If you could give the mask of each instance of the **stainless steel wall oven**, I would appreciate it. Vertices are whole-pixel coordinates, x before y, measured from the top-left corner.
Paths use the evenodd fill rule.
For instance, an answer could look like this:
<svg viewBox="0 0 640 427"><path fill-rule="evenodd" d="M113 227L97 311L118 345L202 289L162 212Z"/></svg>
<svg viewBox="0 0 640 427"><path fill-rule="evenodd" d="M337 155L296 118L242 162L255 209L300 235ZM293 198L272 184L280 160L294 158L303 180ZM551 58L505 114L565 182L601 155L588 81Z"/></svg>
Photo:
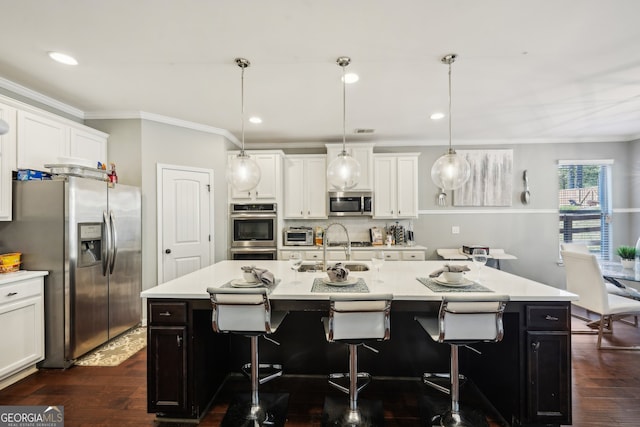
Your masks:
<svg viewBox="0 0 640 427"><path fill-rule="evenodd" d="M277 259L277 211L275 203L253 203L251 204L231 204L230 209L230 234L231 238L230 247L230 259L261 259L266 260Z"/></svg>

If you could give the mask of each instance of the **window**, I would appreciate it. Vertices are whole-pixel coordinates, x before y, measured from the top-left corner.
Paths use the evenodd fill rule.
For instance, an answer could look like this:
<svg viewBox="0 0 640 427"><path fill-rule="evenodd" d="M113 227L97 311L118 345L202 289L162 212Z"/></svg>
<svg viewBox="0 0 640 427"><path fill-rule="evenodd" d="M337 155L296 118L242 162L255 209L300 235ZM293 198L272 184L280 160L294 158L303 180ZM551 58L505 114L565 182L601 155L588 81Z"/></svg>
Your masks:
<svg viewBox="0 0 640 427"><path fill-rule="evenodd" d="M611 255L611 170L612 160L600 160L596 161L560 161L558 167L559 189L558 194L559 216L559 243L581 243L586 244L590 252L597 255L601 260L609 260Z"/></svg>

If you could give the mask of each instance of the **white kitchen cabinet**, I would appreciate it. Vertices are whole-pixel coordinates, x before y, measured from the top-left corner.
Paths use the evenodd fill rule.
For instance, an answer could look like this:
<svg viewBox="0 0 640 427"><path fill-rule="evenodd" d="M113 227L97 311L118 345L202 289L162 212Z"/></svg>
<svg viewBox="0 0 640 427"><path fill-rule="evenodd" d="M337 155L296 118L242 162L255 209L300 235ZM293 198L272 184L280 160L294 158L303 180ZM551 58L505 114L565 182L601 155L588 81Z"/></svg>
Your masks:
<svg viewBox="0 0 640 427"><path fill-rule="evenodd" d="M40 113L18 109L17 118L17 169L30 169L46 171L45 165L58 163L60 157L75 157L90 161L91 165L97 165L98 161L107 162L107 134L44 112Z"/></svg>
<svg viewBox="0 0 640 427"><path fill-rule="evenodd" d="M284 157L284 219L327 219L326 205L327 201L326 186L326 155L294 155Z"/></svg>
<svg viewBox="0 0 640 427"><path fill-rule="evenodd" d="M9 130L7 134L0 136L0 221L10 221L12 218L12 171L15 167L16 131L16 109L7 105L0 103L0 118L7 122L9 126Z"/></svg>
<svg viewBox="0 0 640 427"><path fill-rule="evenodd" d="M27 279L14 281L0 285L0 340L3 349L0 353L0 388L10 382L8 378L30 367L34 367L35 363L44 359L44 304L43 277L32 277Z"/></svg>
<svg viewBox="0 0 640 427"><path fill-rule="evenodd" d="M349 191L369 190L369 191L373 189L373 144L369 143L359 143L355 144L345 144L345 149L349 155L359 162L361 171L360 179L357 185ZM343 144L326 144L327 152L327 166L342 152ZM325 180L327 183L327 188L331 191L332 189L325 176Z"/></svg>
<svg viewBox="0 0 640 427"><path fill-rule="evenodd" d="M282 180L282 163L283 151L246 151L256 162L260 168L261 172L261 178L256 188L249 191L240 192L229 185L230 202L246 203L251 201L270 202L278 203L280 201ZM230 152L228 157L229 161L240 153L238 152Z"/></svg>
<svg viewBox="0 0 640 427"><path fill-rule="evenodd" d="M70 156L69 126L63 123L55 120L49 117L26 111L18 111L17 154L17 168L22 169L32 169L42 171L46 171L45 164L56 163L59 156Z"/></svg>
<svg viewBox="0 0 640 427"><path fill-rule="evenodd" d="M374 154L374 218L417 218L418 208L418 153L407 153L405 154Z"/></svg>
<svg viewBox="0 0 640 427"><path fill-rule="evenodd" d="M70 156L94 161L97 168L97 162L107 163L107 135L92 130L82 129L72 127L70 130Z"/></svg>

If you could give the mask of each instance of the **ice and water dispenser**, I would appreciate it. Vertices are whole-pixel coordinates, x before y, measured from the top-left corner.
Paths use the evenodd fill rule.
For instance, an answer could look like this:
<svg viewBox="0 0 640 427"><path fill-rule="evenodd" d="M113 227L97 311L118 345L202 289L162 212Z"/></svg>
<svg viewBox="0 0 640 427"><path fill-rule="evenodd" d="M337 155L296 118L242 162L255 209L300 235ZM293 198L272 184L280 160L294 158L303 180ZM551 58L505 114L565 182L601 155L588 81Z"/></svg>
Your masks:
<svg viewBox="0 0 640 427"><path fill-rule="evenodd" d="M78 237L79 241L78 250L78 267L86 267L103 262L102 261L102 245L103 223L80 223L78 226Z"/></svg>

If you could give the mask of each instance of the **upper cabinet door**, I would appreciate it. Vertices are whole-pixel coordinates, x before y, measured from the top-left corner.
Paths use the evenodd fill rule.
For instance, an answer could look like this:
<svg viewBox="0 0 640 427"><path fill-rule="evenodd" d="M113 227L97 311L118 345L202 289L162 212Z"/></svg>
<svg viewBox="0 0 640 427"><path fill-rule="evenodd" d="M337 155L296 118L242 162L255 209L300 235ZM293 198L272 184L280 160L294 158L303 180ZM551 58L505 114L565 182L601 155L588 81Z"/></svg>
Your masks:
<svg viewBox="0 0 640 427"><path fill-rule="evenodd" d="M96 168L98 162L107 163L107 135L96 132L90 132L86 130L74 128L70 128L70 156L94 161Z"/></svg>
<svg viewBox="0 0 640 427"><path fill-rule="evenodd" d="M304 178L305 184L306 206L306 217L322 219L327 218L327 213L326 209L327 201L326 178L326 156L310 156L305 162L305 173Z"/></svg>
<svg viewBox="0 0 640 427"><path fill-rule="evenodd" d="M229 196L230 202L247 202L252 201L280 203L282 180L282 159L283 153L280 151L267 151L263 152L257 151L245 151L259 165L261 172L261 177L257 187L249 191L239 192L229 184ZM228 156L228 162L239 153L238 152L230 152Z"/></svg>
<svg viewBox="0 0 640 427"><path fill-rule="evenodd" d="M284 187L284 219L294 219L327 218L326 203L327 198L325 181L326 177L326 155L292 155L285 156Z"/></svg>
<svg viewBox="0 0 640 427"><path fill-rule="evenodd" d="M58 158L62 156L69 156L70 151L69 134L69 127L64 124L45 117L30 112L22 111L18 111L17 152L17 169L31 169L43 171L48 170L43 166L46 164L56 163Z"/></svg>
<svg viewBox="0 0 640 427"><path fill-rule="evenodd" d="M286 156L284 162L284 190L283 194L284 200L284 218L304 218L304 213L305 206L304 199L305 193L304 170L304 160L299 157Z"/></svg>
<svg viewBox="0 0 640 427"><path fill-rule="evenodd" d="M373 189L373 144L369 143L357 143L353 144L345 144L345 151L356 160L357 160L360 166L360 178L358 184L351 191L367 190L369 191ZM327 154L326 162L327 166L342 152L343 144L326 144ZM328 192L333 189L326 180Z"/></svg>
<svg viewBox="0 0 640 427"><path fill-rule="evenodd" d="M415 218L418 214L418 153L405 153L401 154L374 154L374 218Z"/></svg>
<svg viewBox="0 0 640 427"><path fill-rule="evenodd" d="M12 171L15 167L16 127L16 109L0 103L0 118L9 123L9 132L0 136L0 221L10 221L12 218Z"/></svg>
<svg viewBox="0 0 640 427"><path fill-rule="evenodd" d="M418 216L418 157L398 157L397 162L397 209L398 217L405 218L413 218Z"/></svg>
<svg viewBox="0 0 640 427"><path fill-rule="evenodd" d="M396 189L397 185L396 178L396 158L393 156L377 156L374 161L375 174L374 183L374 216L377 218L395 218L397 215L396 200Z"/></svg>

